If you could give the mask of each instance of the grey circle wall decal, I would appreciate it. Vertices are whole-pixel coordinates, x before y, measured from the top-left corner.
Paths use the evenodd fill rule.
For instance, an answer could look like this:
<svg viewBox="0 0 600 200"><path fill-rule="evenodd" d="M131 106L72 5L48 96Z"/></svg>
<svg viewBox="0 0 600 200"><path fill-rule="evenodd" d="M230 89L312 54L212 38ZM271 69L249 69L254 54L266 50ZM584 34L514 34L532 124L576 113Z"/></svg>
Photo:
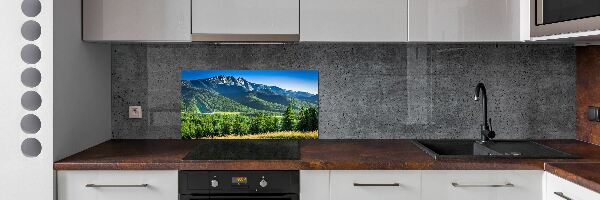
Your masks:
<svg viewBox="0 0 600 200"><path fill-rule="evenodd" d="M35 21L31 20L29 20L22 25L21 29L21 33L23 37L27 40L32 41L36 40L40 37L41 33L41 27L39 23Z"/></svg>
<svg viewBox="0 0 600 200"><path fill-rule="evenodd" d="M22 4L21 5L21 9L24 15L28 16L29 17L34 17L38 15L41 11L41 4L39 0L23 0Z"/></svg>
<svg viewBox="0 0 600 200"><path fill-rule="evenodd" d="M37 110L41 105L42 101L41 97L37 92L33 91L28 91L24 93L21 99L21 103L24 109L31 111Z"/></svg>
<svg viewBox="0 0 600 200"><path fill-rule="evenodd" d="M28 157L37 157L41 152L42 148L41 144L37 139L33 138L28 138L24 140L21 145L21 150L24 155Z"/></svg>
<svg viewBox="0 0 600 200"><path fill-rule="evenodd" d="M28 44L23 47L21 51L21 57L24 62L28 64L34 64L38 62L41 58L41 53L40 49L36 45L30 44Z"/></svg>
<svg viewBox="0 0 600 200"><path fill-rule="evenodd" d="M24 70L21 75L21 81L25 86L33 88L39 85L41 81L41 75L40 71L34 68L28 68Z"/></svg>
<svg viewBox="0 0 600 200"><path fill-rule="evenodd" d="M34 134L38 132L41 128L41 120L36 115L30 114L26 114L21 120L20 124L23 131L28 134Z"/></svg>

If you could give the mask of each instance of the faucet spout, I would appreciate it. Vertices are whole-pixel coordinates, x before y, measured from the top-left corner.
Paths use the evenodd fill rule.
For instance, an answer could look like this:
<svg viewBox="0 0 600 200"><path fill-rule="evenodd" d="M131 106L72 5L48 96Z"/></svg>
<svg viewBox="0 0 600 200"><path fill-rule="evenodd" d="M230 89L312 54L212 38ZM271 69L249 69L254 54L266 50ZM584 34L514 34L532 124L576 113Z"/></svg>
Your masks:
<svg viewBox="0 0 600 200"><path fill-rule="evenodd" d="M490 124L488 124L488 119L487 112L488 108L487 103L487 95L485 85L482 83L478 83L475 90L475 94L474 99L475 101L479 101L481 98L482 103L483 115L483 122L481 125L481 142L486 142L495 137L495 132L490 128ZM491 124L491 120L490 118L490 122Z"/></svg>

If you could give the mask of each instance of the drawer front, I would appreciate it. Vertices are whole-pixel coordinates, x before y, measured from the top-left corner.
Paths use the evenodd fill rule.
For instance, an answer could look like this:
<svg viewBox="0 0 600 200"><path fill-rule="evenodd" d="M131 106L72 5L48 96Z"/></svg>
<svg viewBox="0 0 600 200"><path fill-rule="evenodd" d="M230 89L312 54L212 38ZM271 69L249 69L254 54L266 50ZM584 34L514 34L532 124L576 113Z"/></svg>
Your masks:
<svg viewBox="0 0 600 200"><path fill-rule="evenodd" d="M354 170L348 171L335 171L331 171L330 176L331 200L363 200L367 199L372 200L416 200L420 199L420 171L377 171L373 170L365 171Z"/></svg>
<svg viewBox="0 0 600 200"><path fill-rule="evenodd" d="M546 172L546 185L545 194L546 200L569 200L567 199L576 200L600 200L600 194L583 187L552 174Z"/></svg>
<svg viewBox="0 0 600 200"><path fill-rule="evenodd" d="M129 200L133 199L156 200L178 200L178 186L177 171L131 171L123 170L107 171L67 170L67 171L57 171L57 190L58 200Z"/></svg>
<svg viewBox="0 0 600 200"><path fill-rule="evenodd" d="M508 171L500 170L494 170L452 171L444 170L442 171L423 171L422 180L422 192L423 200L513 200L517 199L538 200L542 200L542 183L543 171L525 170L512 170Z"/></svg>

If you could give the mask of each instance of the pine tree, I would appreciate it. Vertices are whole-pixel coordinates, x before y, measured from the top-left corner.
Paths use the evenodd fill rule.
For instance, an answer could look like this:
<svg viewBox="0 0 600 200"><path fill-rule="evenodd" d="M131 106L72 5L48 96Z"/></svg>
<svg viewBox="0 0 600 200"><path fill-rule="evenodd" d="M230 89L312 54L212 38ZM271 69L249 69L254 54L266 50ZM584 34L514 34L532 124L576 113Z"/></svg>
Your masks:
<svg viewBox="0 0 600 200"><path fill-rule="evenodd" d="M250 129L253 134L259 133L263 133L267 132L267 126L268 124L266 115L263 113L259 113L253 117L252 120L251 128Z"/></svg>
<svg viewBox="0 0 600 200"><path fill-rule="evenodd" d="M318 116L318 112L317 108L313 107L312 107L307 110L308 120L307 124L308 128L306 128L310 131L313 131L318 130L318 122L319 124Z"/></svg>
<svg viewBox="0 0 600 200"><path fill-rule="evenodd" d="M303 105L298 115L298 121L297 130L302 131L307 131L309 126L309 116L307 110Z"/></svg>
<svg viewBox="0 0 600 200"><path fill-rule="evenodd" d="M181 130L182 138L185 139L192 139L194 134L193 125L192 119L190 114L186 113L181 113Z"/></svg>
<svg viewBox="0 0 600 200"><path fill-rule="evenodd" d="M234 133L240 135L245 135L249 133L250 127L248 123L248 117L240 115L237 115L237 116L234 121L235 121L234 126Z"/></svg>
<svg viewBox="0 0 600 200"><path fill-rule="evenodd" d="M295 120L295 116L292 104L289 104L283 116L282 127L284 131L290 131L295 129L295 125L294 124Z"/></svg>

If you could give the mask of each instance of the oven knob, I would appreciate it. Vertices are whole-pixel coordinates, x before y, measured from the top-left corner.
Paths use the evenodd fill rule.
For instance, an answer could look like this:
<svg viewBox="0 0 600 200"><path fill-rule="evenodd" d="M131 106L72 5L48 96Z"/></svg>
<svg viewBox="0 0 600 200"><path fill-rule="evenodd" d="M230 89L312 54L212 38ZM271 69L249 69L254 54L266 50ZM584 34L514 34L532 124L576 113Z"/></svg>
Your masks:
<svg viewBox="0 0 600 200"><path fill-rule="evenodd" d="M263 179L263 181L262 179L259 183L260 186L264 188L265 187L268 185L267 181Z"/></svg>
<svg viewBox="0 0 600 200"><path fill-rule="evenodd" d="M217 180L211 180L211 187L215 188L219 186L219 184Z"/></svg>

